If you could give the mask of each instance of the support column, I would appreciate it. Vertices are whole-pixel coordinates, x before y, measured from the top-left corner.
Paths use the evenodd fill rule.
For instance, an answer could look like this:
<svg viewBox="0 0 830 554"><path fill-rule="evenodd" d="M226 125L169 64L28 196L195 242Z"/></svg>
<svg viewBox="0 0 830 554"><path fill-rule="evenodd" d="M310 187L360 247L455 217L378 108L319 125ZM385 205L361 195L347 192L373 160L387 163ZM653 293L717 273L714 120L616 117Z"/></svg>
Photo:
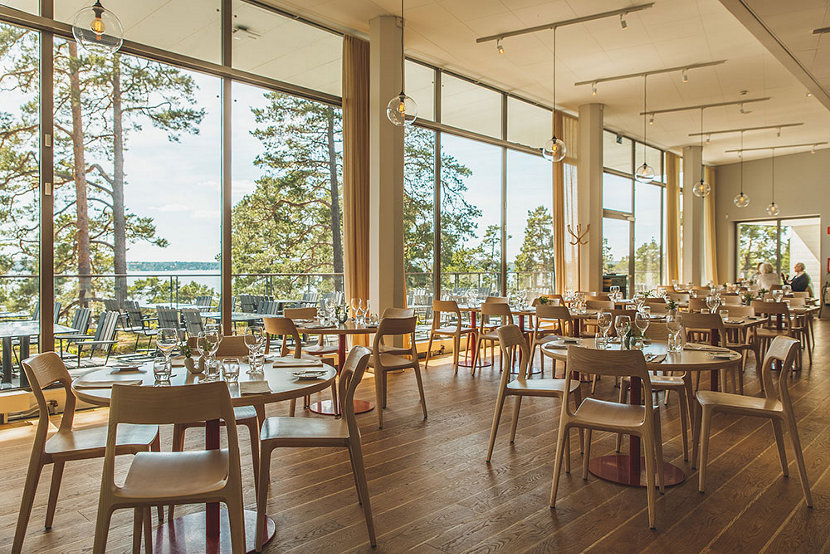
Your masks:
<svg viewBox="0 0 830 554"><path fill-rule="evenodd" d="M222 112L221 119L221 187L220 276L220 310L223 333L227 335L233 334L232 310L233 305L232 282L232 151L232 80L228 77L223 77L221 93ZM233 20L231 0L222 0L221 8L222 26L222 66L230 67L232 62L232 24Z"/></svg>
<svg viewBox="0 0 830 554"><path fill-rule="evenodd" d="M403 247L403 167L404 131L402 127L395 126L387 119L386 108L388 101L401 91L401 20L394 16L381 16L370 20L370 202L369 285L371 309L380 315L386 307L402 307L405 301Z"/></svg>
<svg viewBox="0 0 830 554"><path fill-rule="evenodd" d="M695 197L692 191L694 184L700 180L701 174L702 150L700 146L683 147L683 225L682 234L683 238L682 255L683 262L682 275L683 281L699 285L705 283L704 272L704 241L703 199Z"/></svg>
<svg viewBox="0 0 830 554"><path fill-rule="evenodd" d="M584 231L589 224L591 229L586 236L587 242L579 251L579 271L580 279L579 290L588 291L602 291L602 182L603 160L603 118L604 104L592 103L579 106L579 128L577 170L578 180L577 194L578 222ZM566 241L571 238L567 234Z"/></svg>
<svg viewBox="0 0 830 554"><path fill-rule="evenodd" d="M54 77L53 46L54 34L45 31L40 33L40 45L41 53L39 78L41 97L39 117L40 121L39 143L40 147L40 205L39 222L40 226L39 249L39 324L40 334L38 351L54 351L54 303L55 299L54 284L54 216L53 212L54 204L53 190L54 176L54 165L53 136L54 131L53 98ZM41 0L41 15L52 18L53 6L51 2ZM21 371L20 383L23 388L28 384L25 374Z"/></svg>

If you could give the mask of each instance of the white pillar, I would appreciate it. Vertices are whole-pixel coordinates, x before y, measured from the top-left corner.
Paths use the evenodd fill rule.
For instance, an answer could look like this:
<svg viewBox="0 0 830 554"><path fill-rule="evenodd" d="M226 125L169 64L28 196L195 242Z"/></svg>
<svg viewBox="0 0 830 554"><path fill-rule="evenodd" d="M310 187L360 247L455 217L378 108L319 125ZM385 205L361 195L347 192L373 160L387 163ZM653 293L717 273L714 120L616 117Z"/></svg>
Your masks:
<svg viewBox="0 0 830 554"><path fill-rule="evenodd" d="M683 282L690 282L697 285L705 284L704 267L704 236L703 231L704 225L703 216L704 212L703 199L694 196L692 191L694 184L701 179L702 150L700 146L689 146L683 148L683 225L682 234L683 238L682 257L683 261L682 274Z"/></svg>
<svg viewBox="0 0 830 554"><path fill-rule="evenodd" d="M603 104L591 103L579 107L578 159L577 164L578 186L577 192L578 222L584 231L589 224L591 229L586 237L589 242L580 248L580 290L591 291L602 291L602 197L603 151ZM566 230L566 241L570 238Z"/></svg>
<svg viewBox="0 0 830 554"><path fill-rule="evenodd" d="M400 20L393 16L381 16L370 20L370 145L369 284L371 309L379 314L387 307L402 307L404 303L403 221L403 168L404 128L393 125L387 118L386 107L390 99L399 93L401 86L401 31Z"/></svg>

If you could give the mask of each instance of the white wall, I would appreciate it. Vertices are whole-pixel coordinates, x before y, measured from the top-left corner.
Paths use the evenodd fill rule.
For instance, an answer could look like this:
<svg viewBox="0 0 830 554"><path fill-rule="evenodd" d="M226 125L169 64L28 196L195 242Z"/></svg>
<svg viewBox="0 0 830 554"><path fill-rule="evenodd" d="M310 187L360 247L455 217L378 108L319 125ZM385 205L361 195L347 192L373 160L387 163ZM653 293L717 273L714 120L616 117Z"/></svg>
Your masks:
<svg viewBox="0 0 830 554"><path fill-rule="evenodd" d="M819 259L821 270L819 275L811 274L814 291L818 294L821 287L828 279L827 260L830 255L830 236L827 232L827 227L830 223L830 149L823 149L813 154L809 152L787 155L775 155L775 202L780 206L780 218L818 216L822 219L819 230L821 249ZM717 226L717 254L720 281L735 280L736 221L745 221L770 219L765 210L771 199L771 167L770 158L748 161L744 165L744 192L751 197L750 207L739 209L733 204L733 197L739 193L740 177L740 163L717 166L715 179Z"/></svg>

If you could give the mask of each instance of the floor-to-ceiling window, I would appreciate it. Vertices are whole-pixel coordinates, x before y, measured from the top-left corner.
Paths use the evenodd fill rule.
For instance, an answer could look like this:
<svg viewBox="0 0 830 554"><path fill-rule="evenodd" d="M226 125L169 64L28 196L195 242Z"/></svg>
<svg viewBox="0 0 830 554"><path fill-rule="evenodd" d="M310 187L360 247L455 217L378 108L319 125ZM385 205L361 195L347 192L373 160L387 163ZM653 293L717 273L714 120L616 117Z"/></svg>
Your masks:
<svg viewBox="0 0 830 554"><path fill-rule="evenodd" d="M736 279L748 279L753 277L759 263L770 263L777 274L793 275L795 263L804 263L807 272L812 278L814 291L817 290L822 270L820 259L820 218L815 217L776 219L736 223Z"/></svg>

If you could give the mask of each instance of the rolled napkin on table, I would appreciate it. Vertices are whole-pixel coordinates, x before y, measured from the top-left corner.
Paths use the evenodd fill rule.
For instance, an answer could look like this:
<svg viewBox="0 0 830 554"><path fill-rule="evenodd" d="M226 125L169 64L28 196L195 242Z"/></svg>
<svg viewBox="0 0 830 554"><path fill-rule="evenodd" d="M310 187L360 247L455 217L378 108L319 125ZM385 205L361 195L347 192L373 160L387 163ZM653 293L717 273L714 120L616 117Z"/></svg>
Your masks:
<svg viewBox="0 0 830 554"><path fill-rule="evenodd" d="M666 358L666 354L647 354L645 357L647 363L651 363L655 364L662 363Z"/></svg>
<svg viewBox="0 0 830 554"><path fill-rule="evenodd" d="M312 359L276 356L274 357L266 357L266 361L272 362L275 367L322 367L323 365L322 361Z"/></svg>
<svg viewBox="0 0 830 554"><path fill-rule="evenodd" d="M710 345L702 344L691 343L687 343L683 348L684 350L689 351L716 352L731 352L731 350L727 348Z"/></svg>
<svg viewBox="0 0 830 554"><path fill-rule="evenodd" d="M80 379L74 383L75 388L88 389L96 389L111 388L114 384L123 385L140 385L144 382L139 379L111 379L89 380Z"/></svg>

